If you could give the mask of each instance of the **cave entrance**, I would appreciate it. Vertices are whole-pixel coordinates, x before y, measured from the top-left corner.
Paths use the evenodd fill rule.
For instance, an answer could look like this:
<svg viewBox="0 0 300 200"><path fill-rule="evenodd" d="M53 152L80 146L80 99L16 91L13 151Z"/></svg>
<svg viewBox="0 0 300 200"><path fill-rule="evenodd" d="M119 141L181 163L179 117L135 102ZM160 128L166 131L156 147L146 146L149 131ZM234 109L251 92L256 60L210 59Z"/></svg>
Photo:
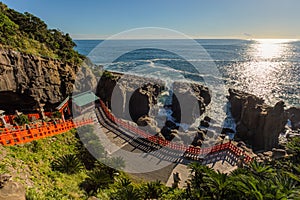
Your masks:
<svg viewBox="0 0 300 200"><path fill-rule="evenodd" d="M29 95L24 94L20 94L12 91L1 91L0 94L0 110L4 110L6 113L7 114L14 114L16 109L17 110L26 113L32 113L32 112L34 108L37 104L37 101L33 99L35 98L29 96Z"/></svg>

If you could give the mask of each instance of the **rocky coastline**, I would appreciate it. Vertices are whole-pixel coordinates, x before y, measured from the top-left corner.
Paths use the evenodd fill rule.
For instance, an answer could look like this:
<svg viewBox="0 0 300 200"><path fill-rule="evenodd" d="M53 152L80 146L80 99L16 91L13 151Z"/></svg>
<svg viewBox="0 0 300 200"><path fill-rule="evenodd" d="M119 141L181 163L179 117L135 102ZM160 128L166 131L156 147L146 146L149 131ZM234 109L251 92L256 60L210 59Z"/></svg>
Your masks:
<svg viewBox="0 0 300 200"><path fill-rule="evenodd" d="M173 95L169 91L164 81L151 78L147 78L111 72L104 72L98 82L90 67L91 63L85 62L80 66L76 66L53 59L34 56L8 49L0 49L0 93L2 97L0 101L0 110L5 110L11 112L19 108L31 110L39 104L45 104L45 109L53 109L68 96L75 92L96 88L96 93L106 104L116 116L133 122L142 128L167 139L185 143L191 143L195 146L201 146L206 138L218 139L218 137L206 130L196 127L210 127L210 116L205 116L205 112L211 101L211 94L207 87L195 83L175 82L172 86ZM292 132L297 132L300 127L300 108L292 107L287 109L282 101L272 106L266 104L264 100L251 94L229 88L228 100L231 106L231 112L236 124L235 140L244 142L255 151L266 151L280 147L279 135L287 131L287 122ZM171 100L172 104L163 106L171 112L170 119L159 116L159 102L163 95ZM186 130L178 124L193 124L198 117L202 118L201 123ZM222 129L221 140L225 137L228 132L234 132L234 130Z"/></svg>
<svg viewBox="0 0 300 200"><path fill-rule="evenodd" d="M166 89L165 83L159 80L115 73L110 73L110 75L102 76L98 83L97 94L108 106L116 116L125 119L134 121L140 128L147 127L151 131L166 139L183 142L190 142L195 146L201 146L207 137L220 140L225 138L227 132L234 132L234 130L223 129L221 137L217 137L212 133L207 130L198 128L191 128L187 131L178 126L178 123L192 124L195 120L194 115L203 119L198 126L205 127L210 127L210 117L205 115L206 107L210 105L211 97L209 89L201 85L181 82L176 82L173 84L172 105L169 105L174 121L166 119L163 120L165 124L160 124L161 119L154 117L158 114L155 108L161 95ZM281 101L272 106L266 104L263 99L251 94L233 89L229 89L228 100L231 106L231 112L237 126L235 136L235 141L243 141L247 146L255 151L267 151L280 147L279 135L287 131L287 122L290 121L292 130L296 132L300 125L299 121L300 108L286 108L285 104ZM223 128L219 127L220 131Z"/></svg>

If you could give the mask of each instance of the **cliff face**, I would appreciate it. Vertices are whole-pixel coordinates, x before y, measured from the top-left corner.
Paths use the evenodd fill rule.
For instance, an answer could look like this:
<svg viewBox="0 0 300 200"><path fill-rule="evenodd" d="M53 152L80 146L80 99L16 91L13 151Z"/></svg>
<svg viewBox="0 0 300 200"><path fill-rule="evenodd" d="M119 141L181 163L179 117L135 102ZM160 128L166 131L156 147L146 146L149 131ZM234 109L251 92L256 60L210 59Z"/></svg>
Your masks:
<svg viewBox="0 0 300 200"><path fill-rule="evenodd" d="M287 122L287 115L284 109L284 103L280 101L273 107L265 104L263 100L253 95L242 92L236 90L230 89L229 92L230 93L229 100L231 104L231 111L234 118L237 124L237 132L236 137L240 138L245 141L252 145L254 150L269 150L273 148L278 146L278 139L279 135L284 129Z"/></svg>
<svg viewBox="0 0 300 200"><path fill-rule="evenodd" d="M73 85L76 79L78 70L80 75L81 79L85 79L86 77L90 77L88 81L91 87L96 84L95 77L93 77L91 73L86 72L83 67L69 65L71 64L63 63L54 59L43 58L33 55L29 55L11 50L7 49L0 49L0 92L1 96L0 103L0 109L10 111L13 109L29 110L36 106L38 102L45 103L45 108L52 108L73 92ZM81 90L81 84L77 90Z"/></svg>

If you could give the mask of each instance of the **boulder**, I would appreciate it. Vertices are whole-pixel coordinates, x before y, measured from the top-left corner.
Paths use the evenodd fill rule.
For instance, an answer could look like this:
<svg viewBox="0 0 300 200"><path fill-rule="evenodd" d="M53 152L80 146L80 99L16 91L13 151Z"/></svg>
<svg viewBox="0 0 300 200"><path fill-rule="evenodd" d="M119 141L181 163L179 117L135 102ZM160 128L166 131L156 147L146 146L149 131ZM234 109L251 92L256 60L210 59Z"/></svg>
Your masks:
<svg viewBox="0 0 300 200"><path fill-rule="evenodd" d="M98 84L96 93L108 106L117 117L137 123L142 126L149 124L142 118L145 116L155 119L162 133L166 138L170 133L170 129L181 129L175 124L178 123L193 124L200 115L204 113L206 107L211 101L210 92L208 88L198 84L181 82L173 82L173 93L171 94L166 89L167 87L165 81L146 77L142 77L126 74L115 73L110 72L111 75L107 76L102 76ZM173 121L167 120L165 116L159 116L158 113L159 108L158 103L160 95L164 93L171 95L172 103L171 105L163 105L167 108L172 111ZM210 118L206 117L205 120L210 121Z"/></svg>
<svg viewBox="0 0 300 200"><path fill-rule="evenodd" d="M273 159L277 159L285 157L287 154L286 150L282 149L278 149L274 148L272 150L272 157Z"/></svg>
<svg viewBox="0 0 300 200"><path fill-rule="evenodd" d="M206 120L201 120L200 122L200 126L207 128L209 127L209 122L205 121Z"/></svg>
<svg viewBox="0 0 300 200"><path fill-rule="evenodd" d="M26 198L26 192L25 187L21 184L17 182L11 180L11 176L6 174L2 174L1 176L0 174L0 199L7 200L25 200Z"/></svg>

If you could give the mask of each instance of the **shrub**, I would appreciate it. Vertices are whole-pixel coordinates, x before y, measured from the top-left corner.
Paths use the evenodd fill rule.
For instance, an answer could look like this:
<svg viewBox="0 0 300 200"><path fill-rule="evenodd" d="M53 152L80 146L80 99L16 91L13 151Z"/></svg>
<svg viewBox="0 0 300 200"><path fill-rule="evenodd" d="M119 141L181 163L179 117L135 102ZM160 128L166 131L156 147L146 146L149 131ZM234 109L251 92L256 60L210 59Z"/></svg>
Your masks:
<svg viewBox="0 0 300 200"><path fill-rule="evenodd" d="M81 162L77 157L78 156L71 154L67 154L69 155L65 155L59 158L55 161L54 161L53 165L53 169L61 172L69 174L73 174L79 172L83 167L82 163Z"/></svg>
<svg viewBox="0 0 300 200"><path fill-rule="evenodd" d="M91 194L95 194L98 190L99 189L107 188L109 185L110 183L111 185L114 181L106 171L100 168L96 168L88 173L88 177L85 180L80 186L88 193Z"/></svg>
<svg viewBox="0 0 300 200"><path fill-rule="evenodd" d="M58 111L56 111L52 113L52 118L57 118L61 119L62 118L62 114Z"/></svg>
<svg viewBox="0 0 300 200"><path fill-rule="evenodd" d="M23 114L20 115L15 118L14 119L15 123L19 124L17 125L22 125L29 124L29 120L27 116Z"/></svg>

